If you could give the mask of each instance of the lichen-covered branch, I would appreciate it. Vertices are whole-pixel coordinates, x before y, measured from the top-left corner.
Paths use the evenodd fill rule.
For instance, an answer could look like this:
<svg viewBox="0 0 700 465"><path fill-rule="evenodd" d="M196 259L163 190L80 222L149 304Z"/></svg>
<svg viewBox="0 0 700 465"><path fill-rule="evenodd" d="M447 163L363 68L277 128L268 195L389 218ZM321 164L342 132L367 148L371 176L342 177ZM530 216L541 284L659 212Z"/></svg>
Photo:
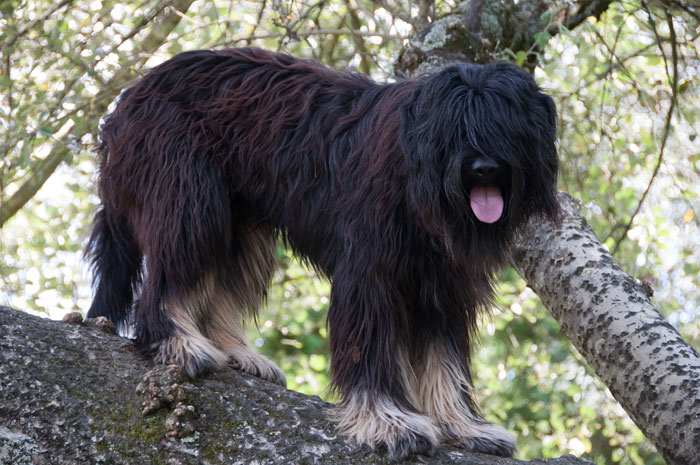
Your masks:
<svg viewBox="0 0 700 465"><path fill-rule="evenodd" d="M574 28L590 16L599 17L614 0L581 0L565 3L548 0L523 0L519 2L504 2L496 0L465 0L451 13L428 24L418 31L402 51L395 65L396 75L411 76L454 62L486 63L520 55L526 65L533 66L536 62L536 52L563 27Z"/></svg>
<svg viewBox="0 0 700 465"><path fill-rule="evenodd" d="M0 463L15 464L224 464L378 464L387 463L382 455L347 442L336 434L334 426L327 420L326 412L331 405L316 397L303 395L236 371L219 372L194 380L184 378L177 366L155 367L133 351L131 342L109 332L111 326L92 319L85 325L78 313L70 315L71 322L60 322L43 319L0 306ZM529 462L445 449L433 457L417 457L404 463L492 465L523 465ZM547 461L551 465L591 465L587 461L570 456ZM531 464L543 464L538 459Z"/></svg>
<svg viewBox="0 0 700 465"><path fill-rule="evenodd" d="M533 220L518 239L513 256L513 264L559 323L563 331L588 362L639 427L663 455L669 465L700 464L700 356L658 312L650 302L651 288L624 273L578 212L579 203L567 195L561 193L564 215L561 227Z"/></svg>

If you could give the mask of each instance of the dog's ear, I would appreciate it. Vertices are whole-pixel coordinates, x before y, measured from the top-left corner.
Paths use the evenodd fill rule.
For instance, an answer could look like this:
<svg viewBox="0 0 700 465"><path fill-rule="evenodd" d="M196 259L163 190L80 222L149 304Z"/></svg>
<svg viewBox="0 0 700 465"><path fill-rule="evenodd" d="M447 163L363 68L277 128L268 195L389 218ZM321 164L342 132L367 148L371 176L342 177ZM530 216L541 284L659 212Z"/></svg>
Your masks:
<svg viewBox="0 0 700 465"><path fill-rule="evenodd" d="M549 219L558 223L560 216L560 208L557 191L558 161L556 143L557 121L555 102L551 97L543 93L539 89L534 99L540 107L532 110L531 115L533 122L533 129L536 140L536 151L538 158L538 172L541 177L541 181L533 184L540 189L537 196L539 201L539 208Z"/></svg>

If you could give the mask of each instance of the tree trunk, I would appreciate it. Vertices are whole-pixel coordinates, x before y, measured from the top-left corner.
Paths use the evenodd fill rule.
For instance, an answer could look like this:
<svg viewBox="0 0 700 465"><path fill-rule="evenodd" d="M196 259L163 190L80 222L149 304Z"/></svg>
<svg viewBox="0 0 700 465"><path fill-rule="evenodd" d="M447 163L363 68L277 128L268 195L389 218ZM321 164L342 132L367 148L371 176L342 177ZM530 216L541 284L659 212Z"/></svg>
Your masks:
<svg viewBox="0 0 700 465"><path fill-rule="evenodd" d="M638 426L657 448L669 465L700 465L700 356L658 312L650 302L651 288L626 274L619 266L579 214L579 202L562 193L560 197L565 213L560 227L532 219L519 238L513 252L514 266L540 298L561 326L562 330L599 376Z"/></svg>
<svg viewBox="0 0 700 465"><path fill-rule="evenodd" d="M112 327L97 320L87 320L87 324L73 324L43 319L0 306L0 464L221 464L283 463L288 464L368 464L387 463L382 455L348 442L338 435L325 415L331 405L316 397L298 393L236 371L217 372L196 380L185 379L177 366L152 367L151 363L133 352L131 342L115 335ZM543 464L539 460L525 462L443 448L434 458L417 457L404 463L442 464L501 465ZM546 462L555 465L590 465L589 461L569 456ZM70 314L79 323L82 318L77 314Z"/></svg>

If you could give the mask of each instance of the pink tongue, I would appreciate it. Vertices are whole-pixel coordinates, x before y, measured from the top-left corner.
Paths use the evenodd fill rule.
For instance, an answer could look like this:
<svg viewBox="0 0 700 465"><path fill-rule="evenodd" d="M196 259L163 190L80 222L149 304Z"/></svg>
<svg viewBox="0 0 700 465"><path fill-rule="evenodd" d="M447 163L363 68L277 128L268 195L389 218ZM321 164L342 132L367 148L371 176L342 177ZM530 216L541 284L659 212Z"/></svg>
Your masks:
<svg viewBox="0 0 700 465"><path fill-rule="evenodd" d="M470 205L476 217L481 221L485 223L494 223L500 218L503 210L503 200L500 191L497 187L480 187L472 187L470 194Z"/></svg>

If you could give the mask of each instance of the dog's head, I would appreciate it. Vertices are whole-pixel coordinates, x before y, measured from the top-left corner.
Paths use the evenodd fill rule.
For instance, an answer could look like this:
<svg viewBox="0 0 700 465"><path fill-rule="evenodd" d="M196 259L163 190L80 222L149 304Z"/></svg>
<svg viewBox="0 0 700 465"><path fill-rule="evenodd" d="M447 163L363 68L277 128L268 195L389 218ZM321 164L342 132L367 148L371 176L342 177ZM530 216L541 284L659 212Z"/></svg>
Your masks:
<svg viewBox="0 0 700 465"><path fill-rule="evenodd" d="M556 187L558 167L556 145L556 111L553 99L542 93L529 74L513 65L501 62L485 65L453 65L417 80L412 98L403 105L401 113L401 142L409 167L409 202L428 229L435 233L447 234L446 228L460 227L473 233L476 229L486 234L513 230L533 214L541 214L556 220L559 210Z"/></svg>

